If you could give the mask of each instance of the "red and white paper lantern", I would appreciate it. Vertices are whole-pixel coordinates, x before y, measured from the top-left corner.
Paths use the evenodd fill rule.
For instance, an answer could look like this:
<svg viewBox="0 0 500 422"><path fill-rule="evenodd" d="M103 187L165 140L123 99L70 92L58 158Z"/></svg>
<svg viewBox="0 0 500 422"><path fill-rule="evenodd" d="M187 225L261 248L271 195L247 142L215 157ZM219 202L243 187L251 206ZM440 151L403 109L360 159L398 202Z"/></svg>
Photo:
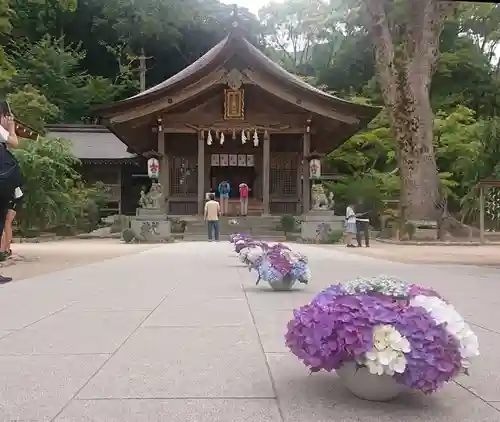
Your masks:
<svg viewBox="0 0 500 422"><path fill-rule="evenodd" d="M147 163L148 167L148 174L149 178L154 179L159 179L159 173L160 169L159 160L155 158L150 158Z"/></svg>

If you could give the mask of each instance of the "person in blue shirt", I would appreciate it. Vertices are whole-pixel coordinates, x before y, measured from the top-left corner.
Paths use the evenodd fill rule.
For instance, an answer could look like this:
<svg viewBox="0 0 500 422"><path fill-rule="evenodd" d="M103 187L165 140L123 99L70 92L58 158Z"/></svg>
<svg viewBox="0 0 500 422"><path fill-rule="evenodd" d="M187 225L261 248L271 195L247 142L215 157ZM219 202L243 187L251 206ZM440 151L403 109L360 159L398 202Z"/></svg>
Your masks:
<svg viewBox="0 0 500 422"><path fill-rule="evenodd" d="M228 202L231 189L230 186L229 182L225 180L218 185L218 191L220 199L220 209L221 215L227 215L228 211Z"/></svg>

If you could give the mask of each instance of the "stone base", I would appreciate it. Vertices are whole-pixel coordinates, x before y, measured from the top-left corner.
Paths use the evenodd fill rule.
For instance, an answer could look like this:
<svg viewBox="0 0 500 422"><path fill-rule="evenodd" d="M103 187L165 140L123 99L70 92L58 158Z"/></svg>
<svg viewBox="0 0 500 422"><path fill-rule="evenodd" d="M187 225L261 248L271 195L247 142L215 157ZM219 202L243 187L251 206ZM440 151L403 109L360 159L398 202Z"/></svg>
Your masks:
<svg viewBox="0 0 500 422"><path fill-rule="evenodd" d="M315 241L322 240L322 234L324 235L329 232L344 231L344 225L345 217L333 215L332 211L313 210L303 216L303 220L301 226L301 236L304 241Z"/></svg>
<svg viewBox="0 0 500 422"><path fill-rule="evenodd" d="M130 227L141 241L160 243L165 242L171 238L171 221L167 219L167 216L159 209L138 208L136 212L136 216L131 218L130 223Z"/></svg>

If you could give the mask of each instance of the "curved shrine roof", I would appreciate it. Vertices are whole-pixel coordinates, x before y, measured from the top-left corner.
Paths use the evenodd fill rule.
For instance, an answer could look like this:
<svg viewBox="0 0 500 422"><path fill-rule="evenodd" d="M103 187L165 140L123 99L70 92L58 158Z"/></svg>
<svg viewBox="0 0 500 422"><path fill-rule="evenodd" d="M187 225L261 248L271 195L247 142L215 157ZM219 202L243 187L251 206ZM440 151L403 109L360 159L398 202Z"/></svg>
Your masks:
<svg viewBox="0 0 500 422"><path fill-rule="evenodd" d="M259 69L277 79L285 87L291 87L313 96L320 101L328 103L334 109L342 108L359 117L360 121L368 122L380 112L380 108L347 101L325 92L309 84L298 77L290 73L269 58L237 31L233 32L193 63L178 73L162 82L138 94L116 103L96 110L96 114L108 116L134 108L158 99L183 88L195 82L204 76L222 67L232 57L236 55L244 58L251 66Z"/></svg>

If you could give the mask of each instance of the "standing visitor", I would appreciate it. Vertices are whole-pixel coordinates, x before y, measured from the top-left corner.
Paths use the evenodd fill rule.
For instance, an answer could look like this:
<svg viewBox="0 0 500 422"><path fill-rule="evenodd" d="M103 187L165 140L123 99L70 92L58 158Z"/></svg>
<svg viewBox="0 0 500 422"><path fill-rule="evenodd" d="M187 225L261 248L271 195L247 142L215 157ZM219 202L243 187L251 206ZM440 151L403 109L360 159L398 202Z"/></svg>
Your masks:
<svg viewBox="0 0 500 422"><path fill-rule="evenodd" d="M7 102L0 108L0 233L3 233L6 219L14 193L15 189L21 185L21 172L18 162L9 150L10 147L17 147L19 143L15 130L15 122ZM5 249L0 246L0 261L6 260L7 256ZM0 276L0 284L10 282L13 278Z"/></svg>
<svg viewBox="0 0 500 422"><path fill-rule="evenodd" d="M369 221L368 214L369 212L366 207L364 201L359 200L356 209L356 227L357 229L356 234L356 238L358 247L362 247L362 239L364 236L365 246L369 248Z"/></svg>
<svg viewBox="0 0 500 422"><path fill-rule="evenodd" d="M248 212L248 204L249 188L247 184L242 182L239 186L240 202L240 215L242 216L246 216Z"/></svg>
<svg viewBox="0 0 500 422"><path fill-rule="evenodd" d="M4 256L8 257L12 255L11 245L13 236L13 223L23 195L22 191L18 186L15 190L13 199L10 203L5 223L3 235L1 241L1 250L5 251Z"/></svg>
<svg viewBox="0 0 500 422"><path fill-rule="evenodd" d="M357 231L356 224L356 215L354 211L354 205L348 205L346 209L345 226L345 239L346 247L356 247L353 243L353 238L355 234L356 236Z"/></svg>
<svg viewBox="0 0 500 422"><path fill-rule="evenodd" d="M221 215L227 215L228 211L228 207L230 190L230 186L228 182L224 180L220 183L218 187L218 191L220 198L220 209Z"/></svg>
<svg viewBox="0 0 500 422"><path fill-rule="evenodd" d="M214 236L216 241L219 241L219 222L220 208L219 204L215 199L215 195L211 193L209 196L209 201L206 202L204 209L204 218L207 223L208 233L208 240L212 241Z"/></svg>

